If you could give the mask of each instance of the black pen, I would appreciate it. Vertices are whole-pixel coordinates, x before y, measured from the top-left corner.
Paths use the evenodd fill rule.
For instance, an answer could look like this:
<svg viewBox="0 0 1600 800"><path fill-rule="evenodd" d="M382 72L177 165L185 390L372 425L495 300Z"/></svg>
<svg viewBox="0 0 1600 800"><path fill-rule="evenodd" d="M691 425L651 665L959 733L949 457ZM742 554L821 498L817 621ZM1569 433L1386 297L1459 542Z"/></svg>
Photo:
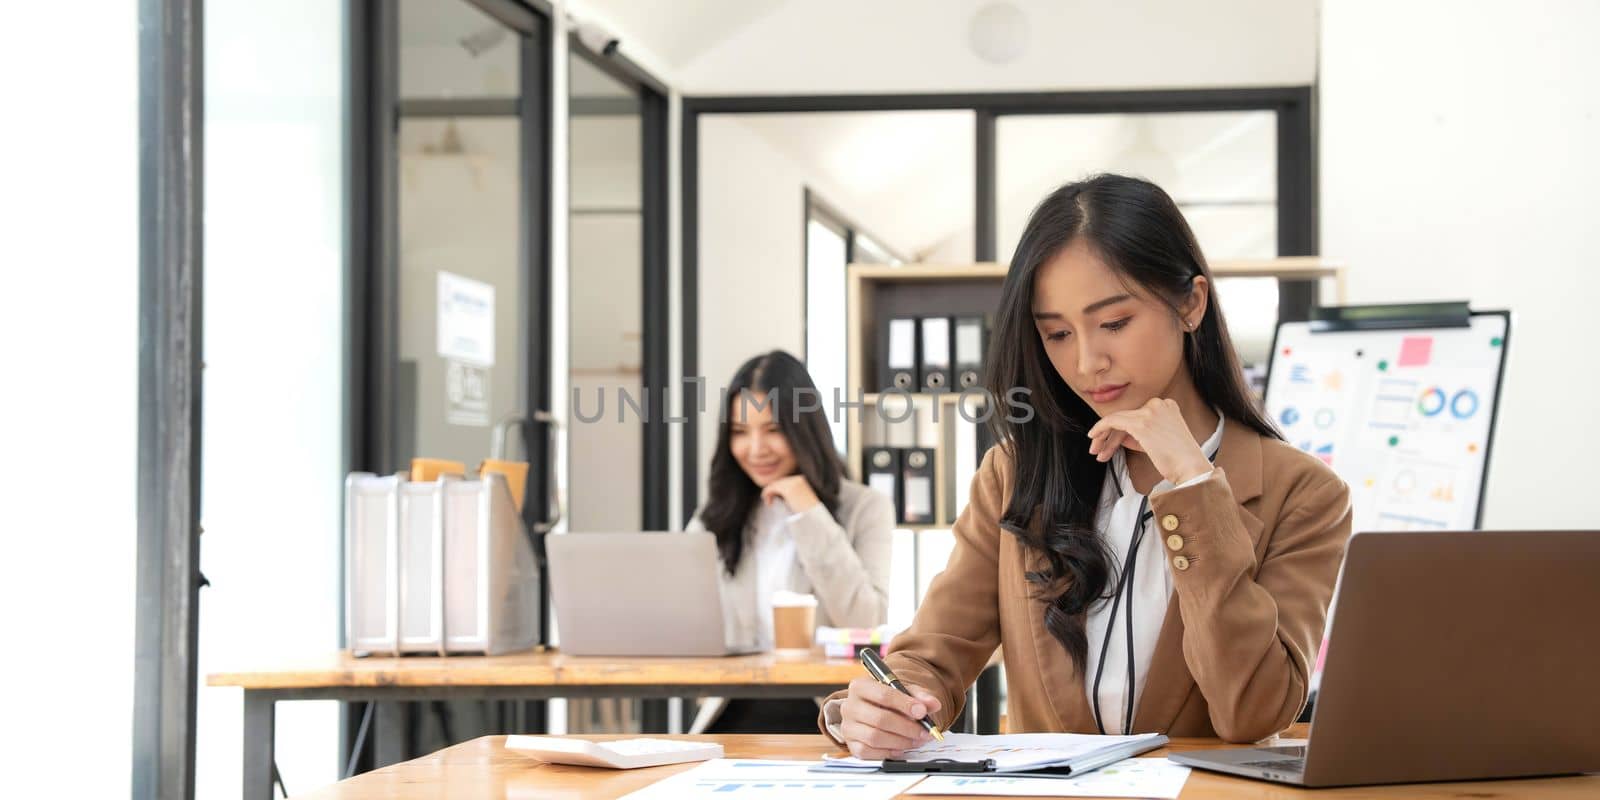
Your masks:
<svg viewBox="0 0 1600 800"><path fill-rule="evenodd" d="M875 647L864 647L859 652L859 658L871 676L880 683L887 685L907 695L912 696L908 689L901 682L877 653ZM938 740L943 741L944 737L938 726L925 715L918 721Z"/></svg>

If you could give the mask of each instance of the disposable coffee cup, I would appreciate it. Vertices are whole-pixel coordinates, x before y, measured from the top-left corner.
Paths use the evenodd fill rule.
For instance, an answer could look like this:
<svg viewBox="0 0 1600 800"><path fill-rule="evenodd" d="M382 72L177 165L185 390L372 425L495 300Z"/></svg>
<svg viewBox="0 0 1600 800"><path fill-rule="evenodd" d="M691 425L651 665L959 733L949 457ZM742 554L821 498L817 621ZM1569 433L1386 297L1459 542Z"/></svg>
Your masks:
<svg viewBox="0 0 1600 800"><path fill-rule="evenodd" d="M811 648L815 630L815 618L817 602L814 595L780 591L772 594L774 648L778 650L807 650Z"/></svg>

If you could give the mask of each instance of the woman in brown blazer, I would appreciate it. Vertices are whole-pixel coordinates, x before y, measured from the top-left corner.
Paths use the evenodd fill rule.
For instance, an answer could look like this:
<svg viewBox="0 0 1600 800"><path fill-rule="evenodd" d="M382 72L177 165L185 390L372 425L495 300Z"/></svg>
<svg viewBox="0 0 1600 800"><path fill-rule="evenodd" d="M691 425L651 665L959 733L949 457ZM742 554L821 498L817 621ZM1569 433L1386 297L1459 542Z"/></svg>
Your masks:
<svg viewBox="0 0 1600 800"><path fill-rule="evenodd" d="M913 694L909 697L863 677L827 700L819 721L824 731L862 758L893 757L928 740L920 716L946 727L958 713L967 688L1002 643L1011 731L1149 732L1253 741L1283 730L1300 714L1351 521L1347 486L1322 462L1287 445L1255 405L1240 370L1203 256L1181 212L1164 190L1144 180L1105 174L1059 188L1031 216L1005 280L989 355L988 391L1007 407L991 419L999 444L986 455L953 532L957 543L946 568L933 582L910 628L894 638L886 660Z"/></svg>

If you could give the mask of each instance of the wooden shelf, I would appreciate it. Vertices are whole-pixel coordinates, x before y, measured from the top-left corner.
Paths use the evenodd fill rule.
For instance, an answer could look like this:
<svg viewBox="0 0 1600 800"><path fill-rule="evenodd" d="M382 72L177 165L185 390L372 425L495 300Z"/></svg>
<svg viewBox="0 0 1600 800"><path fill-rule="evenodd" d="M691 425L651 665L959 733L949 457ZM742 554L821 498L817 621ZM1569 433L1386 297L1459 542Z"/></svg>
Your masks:
<svg viewBox="0 0 1600 800"><path fill-rule="evenodd" d="M1241 259L1220 261L1210 264L1211 273L1217 278L1251 277L1274 278L1281 280L1318 280L1330 277L1334 282L1334 302L1342 305L1346 296L1346 268L1344 263L1316 256L1295 256L1270 259L1249 260Z"/></svg>
<svg viewBox="0 0 1600 800"><path fill-rule="evenodd" d="M1217 277L1274 277L1282 279L1304 279L1339 278L1344 268L1344 263L1313 256L1297 256L1268 259L1239 259L1218 261L1210 264L1211 273Z"/></svg>
<svg viewBox="0 0 1600 800"><path fill-rule="evenodd" d="M879 264L853 264L848 266L849 273L863 280L890 281L945 280L999 280L1004 278L1009 268L1006 264L984 262L975 264L955 265L917 264L885 265Z"/></svg>
<svg viewBox="0 0 1600 800"><path fill-rule="evenodd" d="M993 262L961 265L918 264L886 265L851 264L847 268L846 295L846 395L853 397L868 386L867 369L879 314L914 315L921 313L993 313L993 302L1008 270L1008 265ZM913 405L926 409L932 404L937 432L934 454L934 525L897 525L897 529L916 531L947 531L961 510L948 508L954 472L950 449L958 407L970 409L983 405L981 394L969 397L956 390L936 393L926 392L906 393ZM847 415L848 472L859 480L865 432L857 414ZM870 408L880 407L900 393L863 393L863 403Z"/></svg>

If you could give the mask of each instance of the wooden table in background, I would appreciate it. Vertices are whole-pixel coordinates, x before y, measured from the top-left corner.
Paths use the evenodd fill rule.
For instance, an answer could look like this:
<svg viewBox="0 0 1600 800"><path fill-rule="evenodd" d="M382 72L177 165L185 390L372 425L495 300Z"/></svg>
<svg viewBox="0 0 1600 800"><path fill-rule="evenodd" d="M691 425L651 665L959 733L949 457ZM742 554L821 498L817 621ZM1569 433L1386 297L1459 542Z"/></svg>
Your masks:
<svg viewBox="0 0 1600 800"><path fill-rule="evenodd" d="M462 699L489 700L525 700L584 697L686 697L805 698L830 694L864 672L854 659L824 659L819 652L697 658L570 657L553 651L495 656L413 657L354 657L346 653L333 654L323 660L277 669L213 673L207 679L208 686L236 686L244 689L243 800L269 800L272 795L275 702L282 700L407 701Z"/></svg>
<svg viewBox="0 0 1600 800"><path fill-rule="evenodd" d="M504 748L505 736L487 736L447 748L435 754L370 772L301 796L309 800L415 800L448 796L454 800L515 800L519 798L561 797L565 800L596 800L619 797L695 765L687 764L619 771L547 764ZM1180 796L1185 800L1312 798L1564 798L1600 798L1600 775L1557 778L1308 790L1193 770ZM834 749L822 735L720 735L661 737L722 743L727 757L813 760ZM1171 751L1231 746L1211 739L1176 739L1168 748L1148 754L1159 758ZM1305 726L1296 726L1285 735L1304 736ZM583 736L598 741L629 736Z"/></svg>

